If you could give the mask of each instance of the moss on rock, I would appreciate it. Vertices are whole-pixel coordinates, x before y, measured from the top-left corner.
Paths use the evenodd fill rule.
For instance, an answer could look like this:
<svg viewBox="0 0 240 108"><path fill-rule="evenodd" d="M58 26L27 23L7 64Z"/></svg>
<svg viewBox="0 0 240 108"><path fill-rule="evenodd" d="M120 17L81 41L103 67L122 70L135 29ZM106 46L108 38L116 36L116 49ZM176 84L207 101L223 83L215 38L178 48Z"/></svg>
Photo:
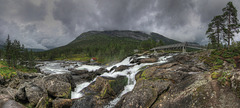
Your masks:
<svg viewBox="0 0 240 108"><path fill-rule="evenodd" d="M212 80L213 79L217 79L221 76L219 72L213 72L211 75Z"/></svg>

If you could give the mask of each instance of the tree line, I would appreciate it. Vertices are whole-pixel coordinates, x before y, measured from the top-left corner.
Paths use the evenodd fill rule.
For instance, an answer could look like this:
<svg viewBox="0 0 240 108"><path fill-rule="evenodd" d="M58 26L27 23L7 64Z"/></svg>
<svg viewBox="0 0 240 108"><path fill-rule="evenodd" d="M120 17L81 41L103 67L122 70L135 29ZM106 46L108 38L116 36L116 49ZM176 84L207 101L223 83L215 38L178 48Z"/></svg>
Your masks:
<svg viewBox="0 0 240 108"><path fill-rule="evenodd" d="M25 49L24 45L19 42L21 41L16 40L12 41L11 42L10 37L8 34L8 38L7 38L3 48L0 52L1 58L5 61L6 61L8 65L13 67L22 66L27 66L25 67L33 68L35 64L34 63L34 55L32 51L33 50L29 51L27 50L29 49Z"/></svg>
<svg viewBox="0 0 240 108"><path fill-rule="evenodd" d="M237 17L237 10L233 4L232 2L228 2L226 6L222 9L223 13L223 14L215 16L211 21L208 26L208 28L206 32L206 34L210 41L209 46L211 48L220 48L224 44L229 48L232 40L233 41L234 41L233 38L235 35L235 33L239 33L239 30L240 26L239 21Z"/></svg>
<svg viewBox="0 0 240 108"><path fill-rule="evenodd" d="M95 38L94 39L86 40L74 44L70 44L66 46L43 52L40 52L36 53L38 57L38 59L43 60L58 60L71 58L76 54L85 56L86 57L95 57L99 59L97 60L103 63L104 63L122 59L133 54L135 49L138 49L138 51L142 52L150 49L154 47L163 45L164 44L161 40L159 41L158 41L151 39L146 40L142 41L129 38L108 37L104 36L96 36L99 38L97 39L96 40L95 37L88 37L90 38Z"/></svg>

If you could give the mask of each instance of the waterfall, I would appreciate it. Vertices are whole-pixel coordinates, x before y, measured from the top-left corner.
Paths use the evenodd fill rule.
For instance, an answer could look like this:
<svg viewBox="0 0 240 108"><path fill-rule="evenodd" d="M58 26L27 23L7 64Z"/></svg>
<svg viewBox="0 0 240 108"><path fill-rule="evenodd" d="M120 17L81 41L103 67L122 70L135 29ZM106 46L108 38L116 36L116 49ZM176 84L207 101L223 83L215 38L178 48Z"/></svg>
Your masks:
<svg viewBox="0 0 240 108"><path fill-rule="evenodd" d="M132 59L129 57L126 58L122 61L118 63L111 66L106 67L107 70L110 71L113 67L117 67L123 65L131 66L131 67L127 69L122 71L118 71L112 70L111 72L106 72L101 75L100 76L116 78L118 76L126 76L128 79L128 83L124 88L124 89L119 96L117 96L114 100L110 101L109 105L106 105L105 108L110 108L114 107L124 94L128 93L128 92L132 91L136 83L135 76L140 70L142 67L155 64L159 64L166 63L168 58L169 58L173 57L171 55L169 56L163 56L159 58L157 62L151 63L142 63L139 65L135 63L134 64L130 63ZM99 66L83 65L81 63L67 63L70 65L61 66L64 64L60 62L44 62L44 66L41 66L40 69L44 72L54 74L58 74L70 72L68 69L71 68L73 68L77 70L83 70L94 71L99 69L103 67ZM73 92L72 90L71 97L73 99L74 99L82 97L84 95L81 93L81 89L82 90L96 80L97 77L92 80L93 81L88 82L84 82L76 86L76 87ZM147 58L147 56L140 56L142 57L137 57L140 58Z"/></svg>

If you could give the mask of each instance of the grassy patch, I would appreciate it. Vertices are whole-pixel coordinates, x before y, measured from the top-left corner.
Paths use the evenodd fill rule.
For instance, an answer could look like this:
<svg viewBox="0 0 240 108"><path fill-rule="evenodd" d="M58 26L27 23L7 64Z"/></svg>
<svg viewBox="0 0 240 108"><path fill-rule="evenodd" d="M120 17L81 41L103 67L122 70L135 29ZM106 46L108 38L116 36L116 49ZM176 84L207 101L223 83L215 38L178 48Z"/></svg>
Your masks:
<svg viewBox="0 0 240 108"><path fill-rule="evenodd" d="M204 63L211 67L211 69L212 71L225 68L225 66L223 66L224 62L226 62L233 65L235 68L236 66L235 60L234 58L240 55L240 51L239 51L240 49L238 48L223 49L225 48L221 49L218 49L212 50L211 54L208 56L204 55L201 57L199 58L204 61Z"/></svg>
<svg viewBox="0 0 240 108"><path fill-rule="evenodd" d="M35 69L30 69L23 66L11 67L9 67L5 61L0 61L0 75L5 79L9 79L17 75L17 73L15 72L19 71L29 73L34 73L38 71Z"/></svg>
<svg viewBox="0 0 240 108"><path fill-rule="evenodd" d="M230 72L226 71L224 73L223 71L220 77L218 77L218 81L223 85L227 84L226 83L226 82L230 82L230 76L231 78Z"/></svg>
<svg viewBox="0 0 240 108"><path fill-rule="evenodd" d="M68 56L62 56L55 59L57 60L67 60L80 61L88 61L92 58L89 57L85 54L73 54L73 55L66 57Z"/></svg>

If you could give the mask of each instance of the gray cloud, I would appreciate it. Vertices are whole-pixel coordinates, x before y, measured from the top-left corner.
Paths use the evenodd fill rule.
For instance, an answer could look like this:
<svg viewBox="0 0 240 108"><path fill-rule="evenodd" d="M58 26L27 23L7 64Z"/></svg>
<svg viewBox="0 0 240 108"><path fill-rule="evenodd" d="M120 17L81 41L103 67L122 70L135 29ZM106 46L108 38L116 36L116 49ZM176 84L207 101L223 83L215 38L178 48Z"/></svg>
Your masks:
<svg viewBox="0 0 240 108"><path fill-rule="evenodd" d="M14 39L20 40L23 43L28 47L39 48L44 48L55 47L67 44L82 33L91 30L138 30L148 32L156 32L177 40L184 41L195 41L203 43L207 43L205 32L207 28L207 25L213 17L222 13L222 8L226 6L227 0L20 0L0 0L0 41L5 41L8 33ZM237 0L232 1L240 12L240 2ZM235 38L240 40L239 36ZM238 17L240 20L240 16L238 13Z"/></svg>

